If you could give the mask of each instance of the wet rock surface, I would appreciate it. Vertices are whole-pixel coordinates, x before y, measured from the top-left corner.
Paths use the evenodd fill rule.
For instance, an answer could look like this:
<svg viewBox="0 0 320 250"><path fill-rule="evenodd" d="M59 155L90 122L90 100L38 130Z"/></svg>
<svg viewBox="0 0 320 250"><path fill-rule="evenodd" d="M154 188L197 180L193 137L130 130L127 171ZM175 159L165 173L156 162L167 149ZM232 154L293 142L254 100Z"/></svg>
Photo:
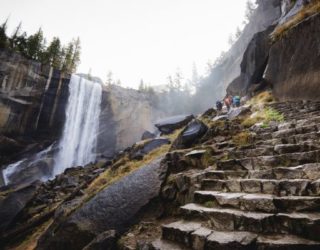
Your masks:
<svg viewBox="0 0 320 250"><path fill-rule="evenodd" d="M268 66L265 77L268 82L272 85L274 94L278 99L283 101L288 100L318 100L319 96L318 79L320 68L320 60L318 55L320 39L318 35L320 31L320 15L316 14L300 23L288 31L285 37L281 38L272 45L269 58Z"/></svg>
<svg viewBox="0 0 320 250"><path fill-rule="evenodd" d="M5 231L10 225L14 220L19 213L23 210L27 203L34 199L36 193L40 186L40 182L36 182L28 186L24 187L23 187L9 194L2 200L0 200L0 231L2 235Z"/></svg>
<svg viewBox="0 0 320 250"><path fill-rule="evenodd" d="M164 145L170 144L170 140L166 138L155 138L142 143L141 145L137 144L139 145L134 146L130 156L131 159L141 159L146 155L152 151Z"/></svg>
<svg viewBox="0 0 320 250"><path fill-rule="evenodd" d="M162 157L143 167L103 190L71 215L69 219L61 224L58 230L53 231L49 230L41 239L37 249L55 249L59 248L66 249L80 249L88 244L99 234L105 231L113 229L121 232L134 222L137 218L138 213L154 199L159 195L161 185L165 177L166 170L166 166L161 164Z"/></svg>
<svg viewBox="0 0 320 250"><path fill-rule="evenodd" d="M82 249L84 250L116 250L117 248L117 238L116 231L114 230L109 230L111 231L107 231L99 235L91 242L87 246Z"/></svg>
<svg viewBox="0 0 320 250"><path fill-rule="evenodd" d="M156 137L156 135L155 134L148 131L145 131L142 135L141 140L152 139Z"/></svg>
<svg viewBox="0 0 320 250"><path fill-rule="evenodd" d="M166 118L157 122L155 125L162 133L167 134L168 134L172 132L177 129L181 128L188 124L194 117L193 115L179 115L181 116L177 116Z"/></svg>
<svg viewBox="0 0 320 250"><path fill-rule="evenodd" d="M201 139L203 135L207 132L208 128L204 123L199 120L195 119L188 124L178 137L173 143L172 148L177 149L187 148L190 147Z"/></svg>
<svg viewBox="0 0 320 250"><path fill-rule="evenodd" d="M257 84L262 81L264 72L268 62L269 51L271 46L270 40L269 36L276 26L271 26L264 31L258 33L254 35L247 48L244 54L241 64L241 72L240 76L231 82L227 89L228 94L245 96L247 94L251 84Z"/></svg>

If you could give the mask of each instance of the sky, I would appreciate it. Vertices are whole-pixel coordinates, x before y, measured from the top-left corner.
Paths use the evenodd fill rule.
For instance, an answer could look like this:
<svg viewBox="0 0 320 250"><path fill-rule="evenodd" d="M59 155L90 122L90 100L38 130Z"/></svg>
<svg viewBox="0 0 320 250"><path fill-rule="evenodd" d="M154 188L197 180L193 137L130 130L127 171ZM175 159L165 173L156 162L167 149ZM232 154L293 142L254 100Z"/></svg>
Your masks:
<svg viewBox="0 0 320 250"><path fill-rule="evenodd" d="M0 0L0 22L3 22L9 15L9 27L10 33L21 21L23 30L30 34L34 33L41 27L46 38L50 41L53 36L58 36L64 44L79 36L82 46L81 63L78 68L78 72L87 73L91 70L91 74L106 80L108 72L112 71L114 80L120 79L123 86L137 88L142 78L145 83L152 85L166 84L168 75L174 75L178 69L186 79L191 77L193 64L197 67L199 74L205 74L207 62L212 61L224 50L228 49L228 39L230 34L235 32L237 26L241 26L244 16L246 0L108 0Z"/></svg>

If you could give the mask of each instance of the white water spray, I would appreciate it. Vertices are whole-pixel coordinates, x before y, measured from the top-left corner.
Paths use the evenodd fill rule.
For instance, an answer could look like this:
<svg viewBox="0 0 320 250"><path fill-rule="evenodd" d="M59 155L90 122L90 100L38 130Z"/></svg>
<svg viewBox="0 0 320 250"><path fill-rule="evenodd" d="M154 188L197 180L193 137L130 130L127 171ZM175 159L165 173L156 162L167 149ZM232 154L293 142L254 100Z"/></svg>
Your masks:
<svg viewBox="0 0 320 250"><path fill-rule="evenodd" d="M74 166L83 166L91 162L95 161L96 158L97 136L99 128L99 117L101 109L100 107L102 92L102 88L99 83L95 83L75 75L72 75L69 87L69 97L66 112L66 121L65 123L62 137L59 143L59 149L55 158L54 171L54 176L63 172L67 168Z"/></svg>

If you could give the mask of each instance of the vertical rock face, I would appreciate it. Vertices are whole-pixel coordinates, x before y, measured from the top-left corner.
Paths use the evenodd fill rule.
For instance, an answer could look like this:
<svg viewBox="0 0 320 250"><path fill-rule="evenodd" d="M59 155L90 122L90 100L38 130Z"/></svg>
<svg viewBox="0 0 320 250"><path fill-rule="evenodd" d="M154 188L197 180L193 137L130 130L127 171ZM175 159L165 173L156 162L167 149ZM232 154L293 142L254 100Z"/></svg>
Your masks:
<svg viewBox="0 0 320 250"><path fill-rule="evenodd" d="M59 134L64 121L64 113L65 103L68 95L67 86L69 80L69 76L63 76L59 71L53 70L49 67L43 66L39 63L31 60L26 59L19 54L5 50L0 50L0 132L4 134L25 135L29 135L37 133L39 135L42 133L55 138Z"/></svg>
<svg viewBox="0 0 320 250"><path fill-rule="evenodd" d="M100 120L100 129L98 141L98 148L99 152L108 155L114 153L115 150L120 150L131 145L140 140L141 136L145 130L154 131L155 127L153 125L155 121L164 116L164 114L153 105L147 95L144 94L132 89L125 89L118 86L113 86L104 88L103 95L102 106Z"/></svg>
<svg viewBox="0 0 320 250"><path fill-rule="evenodd" d="M273 45L270 51L270 56L266 73L266 79L273 87L274 95L281 100L293 100L297 99L312 100L319 100L320 91L319 87L320 79L320 13L305 20L287 32L287 34Z"/></svg>
<svg viewBox="0 0 320 250"><path fill-rule="evenodd" d="M246 95L251 84L256 84L260 83L263 77L264 72L268 62L269 51L271 44L269 37L275 26L271 26L264 31L255 34L253 38L250 42L244 54L243 59L241 63L241 75L231 82L227 89L227 93L234 95Z"/></svg>

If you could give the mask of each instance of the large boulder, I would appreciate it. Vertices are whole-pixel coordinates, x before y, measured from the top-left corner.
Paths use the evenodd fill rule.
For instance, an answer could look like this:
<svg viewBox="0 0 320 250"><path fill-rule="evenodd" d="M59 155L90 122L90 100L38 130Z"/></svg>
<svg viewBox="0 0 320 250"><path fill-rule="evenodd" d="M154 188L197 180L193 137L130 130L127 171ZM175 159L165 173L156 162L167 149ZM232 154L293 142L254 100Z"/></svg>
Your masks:
<svg viewBox="0 0 320 250"><path fill-rule="evenodd" d="M227 93L234 95L240 95L242 96L246 95L251 84L257 84L261 82L263 77L264 72L267 65L268 60L269 52L271 45L269 37L271 33L274 29L274 26L270 26L269 28L264 31L258 33L254 35L247 48L245 52L240 66L241 68L241 75L231 82L227 89Z"/></svg>
<svg viewBox="0 0 320 250"><path fill-rule="evenodd" d="M11 224L19 213L19 212L23 210L23 209L29 201L33 199L40 185L40 182L35 182L30 185L17 190L10 193L2 200L0 200L0 234L2 234Z"/></svg>
<svg viewBox="0 0 320 250"><path fill-rule="evenodd" d="M53 225L39 241L37 249L81 249L90 243L95 237L104 232L110 230L114 230L121 232L125 230L138 219L139 212L141 212L159 195L160 189L166 175L167 167L165 164L161 164L162 157L155 160L151 163L142 167L131 174L123 178L119 181L104 189L74 212L66 221L58 225Z"/></svg>
<svg viewBox="0 0 320 250"><path fill-rule="evenodd" d="M275 42L271 48L268 65L265 76L266 80L272 85L274 94L276 98L282 101L291 100L319 100L320 92L319 84L320 66L320 51L319 47L320 41L320 14L317 14L301 22L287 31L285 36Z"/></svg>
<svg viewBox="0 0 320 250"><path fill-rule="evenodd" d="M155 134L150 132L146 130L142 135L141 140L152 139L156 137L156 135Z"/></svg>
<svg viewBox="0 0 320 250"><path fill-rule="evenodd" d="M170 140L166 138L155 138L157 139L152 139L145 142L143 142L140 144L135 145L133 149L133 153L132 151L131 154L130 158L135 159L142 159L144 155L145 155L158 148L164 145L169 144L170 144Z"/></svg>
<svg viewBox="0 0 320 250"><path fill-rule="evenodd" d="M245 106L241 106L241 107L234 108L229 111L228 115L228 119L230 120L241 117L242 116L244 116L250 113L251 112L250 108Z"/></svg>
<svg viewBox="0 0 320 250"><path fill-rule="evenodd" d="M99 235L88 245L84 248L82 249L85 250L116 250L117 248L117 240L116 231L114 230L109 230Z"/></svg>
<svg viewBox="0 0 320 250"><path fill-rule="evenodd" d="M180 134L177 139L173 142L173 144L172 148L177 149L181 149L190 147L201 139L203 135L207 132L208 128L204 123L199 120L195 119L193 120L192 120Z"/></svg>
<svg viewBox="0 0 320 250"><path fill-rule="evenodd" d="M194 117L193 115L178 115L180 116L175 116L166 118L159 121L154 125L163 133L166 134L172 133L175 130L183 127L189 123Z"/></svg>

